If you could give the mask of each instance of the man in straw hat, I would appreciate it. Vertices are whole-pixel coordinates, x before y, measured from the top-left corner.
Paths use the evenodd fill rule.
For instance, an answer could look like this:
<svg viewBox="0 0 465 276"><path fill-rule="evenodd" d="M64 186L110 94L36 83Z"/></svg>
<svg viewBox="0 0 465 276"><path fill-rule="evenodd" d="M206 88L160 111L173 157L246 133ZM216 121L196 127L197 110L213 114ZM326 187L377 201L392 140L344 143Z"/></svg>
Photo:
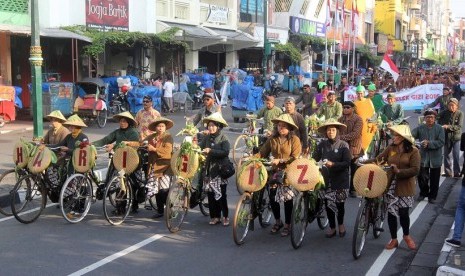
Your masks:
<svg viewBox="0 0 465 276"><path fill-rule="evenodd" d="M293 131L300 141L302 146L302 153L306 153L308 149L308 134L307 129L305 126L305 121L302 115L296 111L295 99L292 97L287 97L284 104L285 108L285 113L290 115L294 122L294 123L297 127L297 128L293 130Z"/></svg>
<svg viewBox="0 0 465 276"><path fill-rule="evenodd" d="M207 126L209 133L201 142L199 145L202 150L202 152L206 157L204 168L204 182L205 188L208 192L208 198L210 214L210 225L215 225L220 223L222 218L223 226L229 226L229 216L226 192L228 181L220 176L220 165L229 160L230 144L225 134L220 131L224 128L228 126L227 122L223 119L221 113L216 112L204 118L203 121Z"/></svg>
<svg viewBox="0 0 465 276"><path fill-rule="evenodd" d="M441 125L436 123L436 111L430 109L424 112L424 117L425 123L413 129L412 132L413 137L421 142L420 152L421 156L421 163L420 172L418 176L418 182L420 190L420 194L417 201L422 201L427 196L430 203L434 203L437 196L441 171L442 161L442 152L445 142L445 132Z"/></svg>
<svg viewBox="0 0 465 276"><path fill-rule="evenodd" d="M276 126L276 130L260 149L260 150L256 157L263 158L269 158L270 154L274 158L271 160L272 164L272 172L270 176L275 175L278 171L282 171L293 161L300 156L302 148L298 137L293 131L297 129L295 122L289 114L285 113L272 120ZM276 221L271 230L271 234L276 234L282 228L281 236L288 236L290 232L290 226L293 203L292 199L294 195L291 189L287 186L281 186L276 187L276 186L271 187L269 196L271 208ZM283 224L280 213L280 201L284 201L284 207L285 219ZM275 199L278 198L279 202Z"/></svg>
<svg viewBox="0 0 465 276"><path fill-rule="evenodd" d="M388 173L388 179L391 180L388 193L388 223L391 236L391 241L384 247L389 250L398 247L399 243L397 237L398 217L404 234L403 238L406 243L408 248L412 250L416 249L415 243L409 233L410 223L409 210L413 205L416 186L416 179L420 170L420 161L421 159L419 151L414 145L414 138L411 133L410 129L408 125L396 125L388 127L391 132L392 138L392 143L379 155L375 158L379 162L384 162L392 168ZM364 163L369 163L375 161L373 160L368 160Z"/></svg>
<svg viewBox="0 0 465 276"><path fill-rule="evenodd" d="M67 120L59 110L55 110L50 113L46 117L50 122L50 128L45 135L43 140L45 144L57 144L63 140L65 139L65 138L70 132L67 128L63 126L63 123Z"/></svg>
<svg viewBox="0 0 465 276"><path fill-rule="evenodd" d="M447 110L442 111L438 115L438 124L442 125L445 131L444 159L444 172L443 176L448 177L460 177L460 173L461 171L459 162L460 154L460 142L464 117L463 112L459 108L459 103L457 99L451 98L448 103ZM451 153L453 158L453 167L451 161Z"/></svg>
<svg viewBox="0 0 465 276"><path fill-rule="evenodd" d="M143 109L137 112L135 119L138 125L138 129L140 134L140 138L141 140L145 139L148 135L152 134L153 132L148 129L148 126L155 120L161 116L159 112L154 108L153 107L153 100L151 96L147 95L143 97Z"/></svg>
<svg viewBox="0 0 465 276"><path fill-rule="evenodd" d="M340 133L344 132L347 127L343 124L334 119L330 119L317 129L322 137L328 138L319 143L313 157L317 161L323 161L324 165L322 172L325 182L325 205L330 228L326 235L327 239L336 236L336 212L337 217L339 236L344 238L346 231L344 224L345 202L347 198L349 187L349 171L351 156L349 145L344 141L340 139Z"/></svg>
<svg viewBox="0 0 465 276"><path fill-rule="evenodd" d="M395 94L393 93L388 93L387 98L387 104L380 108L379 113L380 114L382 119L386 121L389 125L396 125L401 123L404 119L404 111L402 106L396 102Z"/></svg>

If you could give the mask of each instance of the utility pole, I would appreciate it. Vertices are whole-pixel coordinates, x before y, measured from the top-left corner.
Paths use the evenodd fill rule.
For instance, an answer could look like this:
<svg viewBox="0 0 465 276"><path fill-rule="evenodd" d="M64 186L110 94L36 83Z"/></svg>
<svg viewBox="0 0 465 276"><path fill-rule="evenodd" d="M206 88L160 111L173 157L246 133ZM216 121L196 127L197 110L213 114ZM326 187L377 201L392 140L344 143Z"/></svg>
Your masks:
<svg viewBox="0 0 465 276"><path fill-rule="evenodd" d="M32 82L32 99L33 121L33 137L38 138L43 136L43 114L42 91L42 72L41 67L43 62L41 46L40 45L40 34L39 19L38 0L31 0L31 39L30 56L29 60L31 64Z"/></svg>
<svg viewBox="0 0 465 276"><path fill-rule="evenodd" d="M263 72L262 80L263 84L263 87L265 87L265 83L267 70L267 59L269 54L271 54L271 46L267 38L267 33L268 13L268 0L264 0L263 2L264 8L263 6L264 12L263 20L264 30L264 36L263 45L264 47L262 64Z"/></svg>

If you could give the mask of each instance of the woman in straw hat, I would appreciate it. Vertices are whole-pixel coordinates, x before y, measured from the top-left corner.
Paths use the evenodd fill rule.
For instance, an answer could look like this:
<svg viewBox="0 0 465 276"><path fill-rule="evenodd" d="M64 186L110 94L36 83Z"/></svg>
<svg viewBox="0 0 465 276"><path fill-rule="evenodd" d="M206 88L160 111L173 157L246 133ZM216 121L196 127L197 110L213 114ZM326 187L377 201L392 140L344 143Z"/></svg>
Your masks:
<svg viewBox="0 0 465 276"><path fill-rule="evenodd" d="M416 188L416 178L420 170L420 154L418 149L413 146L414 140L408 125L398 125L389 127L392 135L392 142L381 154L376 157L376 160L368 160L363 163L375 162L385 162L392 167L388 174L388 178L392 181L388 193L389 202L388 215L388 224L391 236L391 241L384 247L389 250L398 247L399 243L397 239L397 219L398 217L404 234L403 238L409 249L414 250L416 246L414 241L409 234L410 221L409 216L409 210L413 205L414 200L413 198Z"/></svg>
<svg viewBox="0 0 465 276"><path fill-rule="evenodd" d="M173 127L173 121L163 117L159 117L149 124L148 129L154 132L148 136L143 140L149 142L147 147L149 154L148 158L149 168L147 184L148 191L147 192L147 197L156 196L157 209L158 213L154 214L154 218L159 218L163 216L164 211L164 207L167 197L172 174L170 167L170 162L173 150L173 139L171 135L167 130Z"/></svg>
<svg viewBox="0 0 465 276"><path fill-rule="evenodd" d="M320 135L327 138L318 145L313 157L317 161L323 160L324 166L322 172L326 186L325 189L325 205L330 228L326 235L327 239L336 236L336 212L337 217L339 236L344 238L346 231L344 224L345 204L349 189L349 170L351 159L351 154L348 143L339 138L340 132L346 129L346 125L343 124L334 119L330 119L317 129Z"/></svg>
<svg viewBox="0 0 465 276"><path fill-rule="evenodd" d="M67 120L59 110L55 110L50 113L46 117L50 122L50 128L45 135L43 140L45 144L57 144L63 140L70 132L67 128L63 126L63 123Z"/></svg>
<svg viewBox="0 0 465 276"><path fill-rule="evenodd" d="M106 136L101 139L94 142L92 144L98 147L106 146L106 149L109 153L116 146L120 145L122 143L127 144L131 142L137 141L138 143L140 137L138 132L135 127L137 123L131 113L126 111L122 113L112 116L115 120L119 121L120 128L115 130ZM138 196L138 192L142 191L144 183L138 183L138 181L131 181L136 185L133 188L133 192L134 198L132 208L132 212L136 213L138 209L138 202L137 198ZM142 174L141 170L137 170L130 175L134 180L142 178L133 176L135 173ZM112 175L114 171L113 163L111 164L107 175ZM140 192L139 196L142 195Z"/></svg>
<svg viewBox="0 0 465 276"><path fill-rule="evenodd" d="M226 135L221 132L222 128L228 126L227 122L222 117L221 113L217 112L208 116L203 119L203 123L207 125L209 133L201 142L199 145L206 157L204 168L205 177L204 178L204 187L208 192L208 198L210 214L211 219L209 225L215 225L221 223L221 212L223 215L223 225L228 226L229 224L227 198L226 191L228 181L219 175L219 166L229 157L230 145Z"/></svg>
<svg viewBox="0 0 465 276"><path fill-rule="evenodd" d="M274 177L276 173L284 171L287 165L300 156L302 148L299 138L293 132L298 128L289 114L285 113L272 120L275 125L274 131L272 135L260 149L260 152L256 155L261 158L268 158L271 153L272 159L272 174L269 175ZM276 221L271 230L272 235L276 233L282 228L285 227L281 232L281 236L288 236L290 232L290 226L293 203L292 199L294 195L289 187L280 185L279 187L274 186L270 187L270 204ZM280 203L277 201L284 201L285 220L283 225L280 214Z"/></svg>
<svg viewBox="0 0 465 276"><path fill-rule="evenodd" d="M70 132L63 140L58 143L54 144L47 144L47 146L53 148L60 147L62 152L66 153L66 156L70 157L76 145L76 142L83 142L88 141L88 137L82 132L82 128L87 127L87 126L79 116L75 114L70 117L62 124L68 128Z"/></svg>

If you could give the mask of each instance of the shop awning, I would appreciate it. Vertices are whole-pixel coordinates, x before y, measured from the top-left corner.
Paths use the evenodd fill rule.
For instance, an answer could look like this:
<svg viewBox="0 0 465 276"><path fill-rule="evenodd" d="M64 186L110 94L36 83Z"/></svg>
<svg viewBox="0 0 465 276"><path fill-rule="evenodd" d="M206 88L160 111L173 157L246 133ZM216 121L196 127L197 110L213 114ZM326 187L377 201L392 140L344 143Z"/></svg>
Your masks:
<svg viewBox="0 0 465 276"><path fill-rule="evenodd" d="M254 39L251 35L248 34L238 30L232 30L213 28L207 28L218 34L227 38L227 42L230 41L246 42L251 43L258 43L259 41Z"/></svg>
<svg viewBox="0 0 465 276"><path fill-rule="evenodd" d="M208 32L210 31L206 28L199 26L183 24L170 22L161 21L157 21L160 23L167 26L168 27L175 27L180 29L184 31L184 35L188 37L202 38L207 39L214 38L214 33Z"/></svg>
<svg viewBox="0 0 465 276"><path fill-rule="evenodd" d="M92 42L92 39L86 36L77 34L69 31L57 28L42 28L40 31L40 35L44 37L61 38L65 38L76 39L88 42ZM20 26L16 25L0 24L0 32L4 32L14 34L24 35L31 36L31 30L30 26Z"/></svg>
<svg viewBox="0 0 465 276"><path fill-rule="evenodd" d="M227 38L220 36L212 31L202 26L191 25L169 22L161 21L157 21L157 32L161 32L167 29L172 28L178 28L184 31L183 32L182 35L175 35L175 39L192 43L192 50L198 50L204 47L224 42Z"/></svg>

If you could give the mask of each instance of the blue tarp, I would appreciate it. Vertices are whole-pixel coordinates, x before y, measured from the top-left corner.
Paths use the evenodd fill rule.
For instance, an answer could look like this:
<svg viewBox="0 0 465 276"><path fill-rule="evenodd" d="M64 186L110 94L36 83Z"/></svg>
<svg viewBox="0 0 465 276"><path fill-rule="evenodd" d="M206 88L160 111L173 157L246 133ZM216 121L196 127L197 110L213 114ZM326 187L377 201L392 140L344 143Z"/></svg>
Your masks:
<svg viewBox="0 0 465 276"><path fill-rule="evenodd" d="M232 108L242 110L255 111L263 107L264 104L262 98L263 91L263 87L253 87L255 86L250 87L244 84L235 84L231 86Z"/></svg>
<svg viewBox="0 0 465 276"><path fill-rule="evenodd" d="M113 97L119 93L119 89L117 81L118 77L105 77L107 78L102 78L103 81L109 85L108 90L109 95L108 96L108 100L111 101ZM124 76L120 78L126 79L130 79L131 84L132 86L136 86L139 84L139 80L137 77L128 75L130 76Z"/></svg>
<svg viewBox="0 0 465 276"><path fill-rule="evenodd" d="M138 86L131 89L128 93L127 97L130 107L130 113L136 113L143 108L143 97L148 95L152 97L153 101L154 108L160 111L161 109L161 91L157 87L153 86Z"/></svg>
<svg viewBox="0 0 465 276"><path fill-rule="evenodd" d="M22 88L17 86L14 86L15 92L15 105L21 109L23 106L22 102L20 98L20 96L22 92Z"/></svg>

